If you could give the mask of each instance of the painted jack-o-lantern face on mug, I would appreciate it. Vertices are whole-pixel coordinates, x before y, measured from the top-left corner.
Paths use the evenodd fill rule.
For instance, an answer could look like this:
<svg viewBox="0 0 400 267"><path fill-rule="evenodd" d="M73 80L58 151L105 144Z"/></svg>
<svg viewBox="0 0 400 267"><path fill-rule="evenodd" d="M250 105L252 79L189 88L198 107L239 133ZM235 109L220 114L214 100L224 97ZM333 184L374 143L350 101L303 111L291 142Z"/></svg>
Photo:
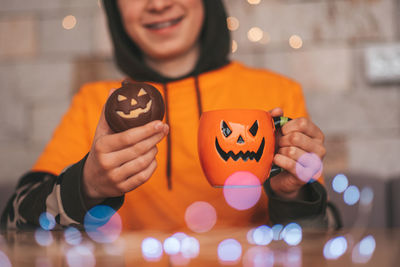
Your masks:
<svg viewBox="0 0 400 267"><path fill-rule="evenodd" d="M235 172L240 171L247 171L252 173L259 178L261 185L265 180L269 174L274 153L275 141L273 121L269 113L261 110L219 110L204 112L200 120L198 135L198 147L201 164L204 172L211 185L219 187L224 185L226 179Z"/></svg>
<svg viewBox="0 0 400 267"><path fill-rule="evenodd" d="M122 82L122 87L113 92L107 101L105 109L105 117L111 129L115 132L120 132L135 127L141 126L153 120L162 120L165 108L162 96L158 90L149 84L143 83L131 83L127 81Z"/></svg>

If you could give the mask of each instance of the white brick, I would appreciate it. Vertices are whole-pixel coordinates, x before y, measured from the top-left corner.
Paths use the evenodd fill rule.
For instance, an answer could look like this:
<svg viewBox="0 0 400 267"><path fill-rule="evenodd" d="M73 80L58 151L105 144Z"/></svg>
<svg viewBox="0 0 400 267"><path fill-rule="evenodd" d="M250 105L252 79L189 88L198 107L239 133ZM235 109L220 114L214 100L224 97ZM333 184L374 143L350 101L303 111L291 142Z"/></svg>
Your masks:
<svg viewBox="0 0 400 267"><path fill-rule="evenodd" d="M22 11L31 10L29 11L38 10L45 10L63 7L66 2L66 0L35 0L31 1L23 0L2 0L1 4L0 5L0 11L2 12L13 11Z"/></svg>
<svg viewBox="0 0 400 267"><path fill-rule="evenodd" d="M16 89L19 96L27 102L32 103L38 103L51 101L68 99L70 98L71 90L72 71L70 62L60 61L36 61L32 62L27 62L16 65L15 69L15 73L13 73L9 79L15 79Z"/></svg>
<svg viewBox="0 0 400 267"><path fill-rule="evenodd" d="M0 178L0 183L3 184L7 183L16 184L17 180L24 174L29 171L36 160L39 154L43 147L38 147L30 146L25 143L18 141L12 142L0 142L0 167L1 171Z"/></svg>
<svg viewBox="0 0 400 267"><path fill-rule="evenodd" d="M32 57L36 55L37 51L37 45L36 34L37 24L35 18L32 16L12 16L0 19L0 59L5 59L27 57Z"/></svg>
<svg viewBox="0 0 400 267"><path fill-rule="evenodd" d="M40 52L45 55L55 55L64 57L68 56L84 54L89 54L92 52L93 30L93 20L92 15L84 13L74 13L71 12L58 15L57 18L46 19L40 22ZM68 15L74 15L77 21L76 25L73 29L67 30L63 28L62 24L63 18Z"/></svg>
<svg viewBox="0 0 400 267"><path fill-rule="evenodd" d="M14 66L6 64L8 65L0 65L0 126L0 142L4 141L5 142L12 140L19 139L23 140L26 135L26 124L29 119L29 113L27 108L23 99L19 97L16 91L16 79L10 79L10 76L15 73Z"/></svg>
<svg viewBox="0 0 400 267"><path fill-rule="evenodd" d="M102 0L68 0L68 6L70 7L77 8L75 7L82 8L88 7L91 8L96 8L94 7L100 8Z"/></svg>
<svg viewBox="0 0 400 267"><path fill-rule="evenodd" d="M396 137L388 137L382 136L374 138L370 138L361 136L353 136L349 140L348 147L349 145L349 167L352 171L362 173L368 173L372 175L376 175L377 178L388 178L399 175L400 171L400 166L399 162L400 156L400 138Z"/></svg>
<svg viewBox="0 0 400 267"><path fill-rule="evenodd" d="M377 90L365 89L351 92L335 93L308 93L306 97L309 110L313 119L326 134L333 135L341 135L356 136L367 133L371 136L377 136L386 135L389 133L400 134L400 114L399 109L400 97L400 93L397 89Z"/></svg>
<svg viewBox="0 0 400 267"><path fill-rule="evenodd" d="M271 39L271 43L278 43L287 45L289 37L294 34L300 35L303 39L306 45L313 41L323 41L328 42L340 40L345 41L349 41L367 39L393 40L396 35L396 15L394 1L390 0L372 1L299 1L295 2L291 1L263 1L258 5L250 5L245 1L235 0L237 1L225 1L229 11L229 14L238 18L240 22L240 26L238 30L234 32L234 39L238 41L241 45L250 43L247 39L247 32L251 27L256 26L269 33Z"/></svg>
<svg viewBox="0 0 400 267"><path fill-rule="evenodd" d="M66 100L49 103L39 103L35 105L32 111L32 117L30 137L29 141L39 145L43 145L47 143L50 139L54 130L59 123L63 115L66 111L68 107L70 102Z"/></svg>
<svg viewBox="0 0 400 267"><path fill-rule="evenodd" d="M98 12L97 10L94 20L94 50L96 54L100 54L106 56L111 57L113 53L113 50L107 23L105 15L103 11L99 10Z"/></svg>
<svg viewBox="0 0 400 267"><path fill-rule="evenodd" d="M318 92L322 91L333 92L343 91L351 89L352 83L352 51L347 47L313 47L309 49L301 49L297 51L285 52L279 52L269 51L264 53L246 54L242 55L239 53L233 55L233 58L238 59L245 58L247 63L253 66L270 69L283 74L300 82L306 92Z"/></svg>

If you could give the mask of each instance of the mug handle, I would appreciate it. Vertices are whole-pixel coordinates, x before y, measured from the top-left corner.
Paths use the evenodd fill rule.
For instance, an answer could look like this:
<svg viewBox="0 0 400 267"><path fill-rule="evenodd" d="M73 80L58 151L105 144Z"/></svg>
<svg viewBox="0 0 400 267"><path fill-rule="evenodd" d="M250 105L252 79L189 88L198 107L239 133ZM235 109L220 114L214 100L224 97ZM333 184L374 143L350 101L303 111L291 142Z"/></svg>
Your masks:
<svg viewBox="0 0 400 267"><path fill-rule="evenodd" d="M279 116L281 117L273 117L273 121L275 126L275 129L279 130L284 125L289 121L292 120L291 118L287 117ZM284 169L274 164L273 164L270 171L268 179L282 172Z"/></svg>

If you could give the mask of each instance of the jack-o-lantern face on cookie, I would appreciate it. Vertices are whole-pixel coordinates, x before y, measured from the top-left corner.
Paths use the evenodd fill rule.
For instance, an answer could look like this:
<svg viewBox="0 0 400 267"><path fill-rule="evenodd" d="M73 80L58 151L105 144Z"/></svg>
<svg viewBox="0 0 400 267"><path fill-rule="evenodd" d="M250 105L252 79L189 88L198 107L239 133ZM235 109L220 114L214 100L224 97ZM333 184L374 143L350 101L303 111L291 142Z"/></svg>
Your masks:
<svg viewBox="0 0 400 267"><path fill-rule="evenodd" d="M113 92L107 101L105 109L105 117L111 129L115 132L121 132L130 128L141 126L153 120L162 120L164 115L165 106L164 105L163 99L159 91L151 85L144 83L132 83L124 80L122 87Z"/></svg>
<svg viewBox="0 0 400 267"><path fill-rule="evenodd" d="M252 173L259 178L261 185L269 175L274 153L275 141L274 133L275 129L270 114L261 110L237 110L216 110L203 113L200 122L198 140L198 147L201 164L204 172L211 185L216 186L223 186L227 178L232 174L238 171L247 171Z"/></svg>

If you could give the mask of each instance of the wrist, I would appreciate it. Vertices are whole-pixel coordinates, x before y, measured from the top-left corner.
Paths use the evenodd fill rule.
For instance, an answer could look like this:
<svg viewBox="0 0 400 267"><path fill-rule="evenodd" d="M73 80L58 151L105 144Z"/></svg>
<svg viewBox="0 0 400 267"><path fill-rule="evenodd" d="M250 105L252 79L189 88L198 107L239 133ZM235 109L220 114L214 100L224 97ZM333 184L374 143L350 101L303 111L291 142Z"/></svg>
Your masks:
<svg viewBox="0 0 400 267"><path fill-rule="evenodd" d="M300 184L297 180L297 179L293 181L289 180L288 177L283 177L286 173L282 173L277 176L270 179L270 186L273 193L279 197L287 199L304 199L301 188L303 187L303 184Z"/></svg>
<svg viewBox="0 0 400 267"><path fill-rule="evenodd" d="M81 183L81 195L86 207L91 207L98 204L102 202L105 198L100 196L95 187L91 185L89 180L90 174L90 164L86 164L89 162L87 160L83 168L83 175Z"/></svg>

